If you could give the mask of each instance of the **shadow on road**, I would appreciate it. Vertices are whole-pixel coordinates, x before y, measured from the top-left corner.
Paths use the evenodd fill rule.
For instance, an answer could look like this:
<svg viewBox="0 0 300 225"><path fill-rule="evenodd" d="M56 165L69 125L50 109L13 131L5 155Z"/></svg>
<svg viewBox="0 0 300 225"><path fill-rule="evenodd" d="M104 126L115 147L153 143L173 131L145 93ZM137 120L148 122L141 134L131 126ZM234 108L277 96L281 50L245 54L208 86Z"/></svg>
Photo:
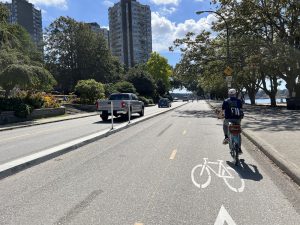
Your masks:
<svg viewBox="0 0 300 225"><path fill-rule="evenodd" d="M178 115L174 115L174 117L189 118L216 118L216 117L214 112L210 110L209 111L205 110L189 110L179 111L180 110L176 111L179 115L178 117Z"/></svg>
<svg viewBox="0 0 300 225"><path fill-rule="evenodd" d="M261 173L259 171L257 167L257 166L251 164L247 164L244 159L240 159L240 166L235 166L235 164L231 162L227 161L227 164L237 172L243 180L244 179L256 181L259 181L263 179L263 177Z"/></svg>
<svg viewBox="0 0 300 225"><path fill-rule="evenodd" d="M122 124L120 123L128 122L128 119L124 117L116 117L118 118L114 118L114 124ZM110 124L112 123L111 119L109 119L106 121L102 121L102 120L99 116L99 121L92 123L95 124ZM137 116L133 115L131 118L131 120L133 120L137 118L139 118L139 116Z"/></svg>

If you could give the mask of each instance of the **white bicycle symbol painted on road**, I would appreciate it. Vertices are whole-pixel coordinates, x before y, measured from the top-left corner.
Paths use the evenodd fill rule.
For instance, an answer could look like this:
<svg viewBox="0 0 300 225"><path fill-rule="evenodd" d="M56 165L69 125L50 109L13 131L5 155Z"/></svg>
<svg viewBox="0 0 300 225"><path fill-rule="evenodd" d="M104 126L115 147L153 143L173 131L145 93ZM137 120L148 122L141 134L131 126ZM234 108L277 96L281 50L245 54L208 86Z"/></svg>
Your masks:
<svg viewBox="0 0 300 225"><path fill-rule="evenodd" d="M211 171L218 177L223 179L225 183L232 191L237 192L243 192L245 187L245 183L243 179L241 178L240 177L234 169L228 166L226 168L223 164L223 160L218 160L218 162L210 162L209 163L208 158L204 158L204 163L196 166L192 169L191 174L192 181L196 187L200 188L204 188L208 187L211 182ZM212 165L217 165L218 167L218 172L217 172L210 166ZM197 180L203 180L199 182L196 181L198 176L200 178ZM236 177L240 182L236 183Z"/></svg>

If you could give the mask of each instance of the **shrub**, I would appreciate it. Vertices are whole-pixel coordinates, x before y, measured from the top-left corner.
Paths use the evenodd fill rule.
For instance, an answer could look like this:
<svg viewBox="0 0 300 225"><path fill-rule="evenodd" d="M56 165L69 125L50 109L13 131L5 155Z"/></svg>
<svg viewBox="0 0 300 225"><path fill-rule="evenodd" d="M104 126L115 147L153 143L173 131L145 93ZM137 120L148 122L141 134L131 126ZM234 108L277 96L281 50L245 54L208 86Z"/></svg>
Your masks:
<svg viewBox="0 0 300 225"><path fill-rule="evenodd" d="M32 109L28 104L24 103L24 101L20 98L0 98L0 110L3 111L14 111L16 116L19 117L24 118L28 116L31 113Z"/></svg>
<svg viewBox="0 0 300 225"><path fill-rule="evenodd" d="M55 96L49 95L47 95L43 97L44 103L44 108L57 108L61 106L59 105L54 97Z"/></svg>
<svg viewBox="0 0 300 225"><path fill-rule="evenodd" d="M125 81L120 81L122 82L119 82L114 85L114 89L118 92L123 93L136 93L136 90L133 84L129 82Z"/></svg>
<svg viewBox="0 0 300 225"><path fill-rule="evenodd" d="M16 107L14 111L15 111L15 115L18 117L22 118L26 118L32 111L32 109L28 104L22 103L20 104Z"/></svg>
<svg viewBox="0 0 300 225"><path fill-rule="evenodd" d="M37 93L35 94L29 94L25 97L24 102L25 100L25 103L29 105L35 109L39 109L43 107L45 103L44 97L41 93Z"/></svg>
<svg viewBox="0 0 300 225"><path fill-rule="evenodd" d="M81 102L82 103L90 104L94 104L95 103L97 99L101 99L105 97L105 92L103 84L95 81L94 79L89 79L91 80L80 80L77 84L75 88L76 93L80 96Z"/></svg>
<svg viewBox="0 0 300 225"><path fill-rule="evenodd" d="M144 97L145 96L139 96L139 100L142 101L145 105L146 106L151 105L149 104L154 104L153 101L153 99Z"/></svg>

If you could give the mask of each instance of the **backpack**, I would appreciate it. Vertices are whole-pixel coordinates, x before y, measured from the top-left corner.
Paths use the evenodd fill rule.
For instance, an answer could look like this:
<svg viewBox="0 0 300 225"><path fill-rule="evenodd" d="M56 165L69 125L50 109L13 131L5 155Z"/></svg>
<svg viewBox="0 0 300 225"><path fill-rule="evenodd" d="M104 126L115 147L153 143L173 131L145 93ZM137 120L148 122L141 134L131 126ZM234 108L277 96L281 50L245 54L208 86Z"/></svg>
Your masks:
<svg viewBox="0 0 300 225"><path fill-rule="evenodd" d="M238 106L238 101L233 101L229 99L228 98L228 103L230 118L235 119L243 119L244 115L244 114L243 110L239 107Z"/></svg>

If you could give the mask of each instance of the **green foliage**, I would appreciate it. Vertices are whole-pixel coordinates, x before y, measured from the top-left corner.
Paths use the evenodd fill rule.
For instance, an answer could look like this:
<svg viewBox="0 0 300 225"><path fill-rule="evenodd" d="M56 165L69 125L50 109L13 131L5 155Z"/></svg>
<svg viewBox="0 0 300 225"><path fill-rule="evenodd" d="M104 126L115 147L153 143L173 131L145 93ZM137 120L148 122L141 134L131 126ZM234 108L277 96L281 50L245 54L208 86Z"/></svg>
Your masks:
<svg viewBox="0 0 300 225"><path fill-rule="evenodd" d="M69 17L60 17L52 23L49 26L46 31L46 40L47 44L46 49L46 54L45 58L47 63L47 68L53 73L55 78L58 82L60 89L66 92L73 91L75 86L79 80L90 79L94 79L99 82L106 83L110 83L118 81L124 72L121 65L111 54L107 46L107 44L103 36L92 31L88 25L83 23L78 22Z"/></svg>
<svg viewBox="0 0 300 225"><path fill-rule="evenodd" d="M8 97L9 92L16 87L23 89L44 91L51 90L56 83L56 82L50 73L45 69L41 67L24 65L15 64L11 64L4 69L0 74L0 85L6 92L6 97Z"/></svg>
<svg viewBox="0 0 300 225"><path fill-rule="evenodd" d="M22 100L27 104L31 106L31 107L35 109L39 109L43 107L45 103L44 96L40 93L36 93L34 94L27 94L27 96Z"/></svg>
<svg viewBox="0 0 300 225"><path fill-rule="evenodd" d="M95 81L96 80L91 79L89 80L80 80L77 84L75 88L76 93L79 95L82 103L93 104L95 103L97 99L101 99L105 97L105 92L103 84Z"/></svg>
<svg viewBox="0 0 300 225"><path fill-rule="evenodd" d="M53 89L53 86L57 85L57 82L49 71L42 67L35 66L31 66L31 68L30 68L35 77L36 81L34 84L34 90L45 91L49 91Z"/></svg>
<svg viewBox="0 0 300 225"><path fill-rule="evenodd" d="M155 81L151 75L146 71L141 68L137 67L139 68L131 68L127 74L126 76L126 80L134 85L135 88L137 92L138 93L143 96L146 96L153 97L155 93L156 87Z"/></svg>
<svg viewBox="0 0 300 225"><path fill-rule="evenodd" d="M33 86L35 82L35 79L33 78L33 74L29 66L25 65L19 65L13 64L9 66L1 73L0 74L0 85L7 93L14 88L17 87L25 89Z"/></svg>
<svg viewBox="0 0 300 225"><path fill-rule="evenodd" d="M207 91L212 91L219 92L225 87L219 87L224 77L223 72L227 65L224 63L228 61L230 65L234 70L233 78L234 78L233 86L240 91L245 88L249 94L253 97L259 88L263 89L271 98L275 98L279 84L278 79L280 78L286 81L290 93L295 91L297 77L299 80L300 72L300 5L299 1L290 0L274 1L261 1L245 0L243 1L233 0L210 1L217 6L217 13L223 16L228 24L230 41L229 45L230 55L227 59L226 26L221 16L212 28L220 34L216 37L212 37L208 32L204 31L197 35L192 33L188 33L185 38L176 40L171 50L179 46L183 56L181 62L176 66L175 77L182 82L184 86L195 83L200 84ZM270 87L265 84L271 83ZM213 69L218 68L219 72Z"/></svg>
<svg viewBox="0 0 300 225"><path fill-rule="evenodd" d="M159 55L158 53L154 52L151 55L151 56L147 63L147 70L152 76L155 80L157 82L159 81L164 83L164 85L166 88L168 90L170 86L170 78L172 75L172 69L170 65L168 63L167 59Z"/></svg>
<svg viewBox="0 0 300 225"><path fill-rule="evenodd" d="M118 92L115 87L114 84L110 83L106 84L104 84L105 94L106 97L108 97L112 94Z"/></svg>
<svg viewBox="0 0 300 225"><path fill-rule="evenodd" d="M154 104L153 99L144 97L145 96L139 96L139 98L138 96L139 100L143 102L145 106L149 106L150 104Z"/></svg>
<svg viewBox="0 0 300 225"><path fill-rule="evenodd" d="M114 86L114 88L117 92L122 93L136 93L136 90L133 84L129 82L125 81L119 81L121 82L117 82Z"/></svg>
<svg viewBox="0 0 300 225"><path fill-rule="evenodd" d="M16 116L18 117L25 118L32 112L32 108L27 104L20 98L0 98L0 111L14 111Z"/></svg>

